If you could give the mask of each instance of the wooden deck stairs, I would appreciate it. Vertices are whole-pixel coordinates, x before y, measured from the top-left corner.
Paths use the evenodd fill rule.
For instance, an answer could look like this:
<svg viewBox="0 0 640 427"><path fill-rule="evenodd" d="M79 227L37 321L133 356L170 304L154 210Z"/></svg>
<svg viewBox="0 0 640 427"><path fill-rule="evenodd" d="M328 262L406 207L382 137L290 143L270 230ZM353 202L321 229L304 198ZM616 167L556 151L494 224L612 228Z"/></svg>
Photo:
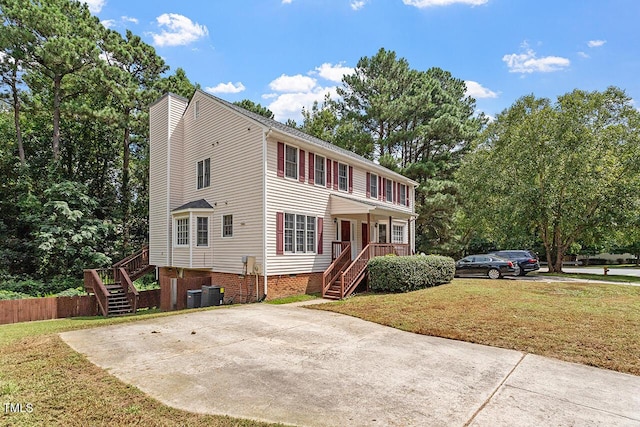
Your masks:
<svg viewBox="0 0 640 427"><path fill-rule="evenodd" d="M136 312L139 295L133 284L134 281L154 269L154 266L149 264L148 247L144 247L143 249L134 254L119 261L109 268L101 269L90 269L84 271L84 285L86 292L95 294L97 299L100 310L104 316L120 316Z"/></svg>
<svg viewBox="0 0 640 427"><path fill-rule="evenodd" d="M332 263L323 275L323 289L322 294L323 298L339 300L351 295L367 276L367 264L370 258L392 254L402 256L409 255L409 246L405 244L385 244L371 243L365 246L359 254L352 260L351 257L351 246L349 242L333 242L332 249L332 256L334 259Z"/></svg>

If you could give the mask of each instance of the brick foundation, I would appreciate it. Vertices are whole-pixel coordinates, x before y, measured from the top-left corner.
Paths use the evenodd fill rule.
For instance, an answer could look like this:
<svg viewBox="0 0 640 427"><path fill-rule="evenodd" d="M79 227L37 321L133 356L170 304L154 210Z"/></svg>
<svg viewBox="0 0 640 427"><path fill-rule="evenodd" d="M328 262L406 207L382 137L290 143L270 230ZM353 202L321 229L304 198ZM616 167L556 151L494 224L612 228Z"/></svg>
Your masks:
<svg viewBox="0 0 640 427"><path fill-rule="evenodd" d="M249 303L264 299L264 276L257 276L257 295L256 291L256 276L250 275L245 276L236 274L184 269L182 276L179 280L178 309L185 308L186 294L187 289L201 289L200 281L193 281L194 278L206 278L206 284L224 287L224 304L239 303ZM307 273L303 274L291 274L270 276L267 278L268 290L267 300L301 294L320 293L322 288L322 273ZM170 278L178 278L177 269L164 267L159 269L159 282L161 286L162 310L170 310Z"/></svg>

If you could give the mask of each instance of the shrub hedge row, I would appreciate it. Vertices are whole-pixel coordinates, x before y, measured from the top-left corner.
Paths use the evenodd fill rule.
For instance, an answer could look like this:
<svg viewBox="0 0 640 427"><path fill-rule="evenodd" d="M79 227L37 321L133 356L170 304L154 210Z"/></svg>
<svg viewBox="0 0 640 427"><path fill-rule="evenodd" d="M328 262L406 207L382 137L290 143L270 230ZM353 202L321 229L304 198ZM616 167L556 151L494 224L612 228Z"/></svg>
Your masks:
<svg viewBox="0 0 640 427"><path fill-rule="evenodd" d="M434 255L416 255L414 256L391 256L377 257L369 260L368 265L370 284L370 289L375 292L407 292L448 283L454 278L455 268L455 262L452 258Z"/></svg>

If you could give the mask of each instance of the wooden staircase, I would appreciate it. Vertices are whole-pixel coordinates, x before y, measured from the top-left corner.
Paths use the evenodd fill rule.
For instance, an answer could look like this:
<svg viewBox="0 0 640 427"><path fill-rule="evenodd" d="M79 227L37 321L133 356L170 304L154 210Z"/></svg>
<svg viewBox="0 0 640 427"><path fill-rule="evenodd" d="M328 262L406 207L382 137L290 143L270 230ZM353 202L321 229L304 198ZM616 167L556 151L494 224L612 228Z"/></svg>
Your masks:
<svg viewBox="0 0 640 427"><path fill-rule="evenodd" d="M148 247L144 247L142 250L114 264L111 268L101 269L90 269L84 271L84 285L86 292L95 294L101 311L104 316L117 316L136 313L139 294L133 284L134 280L153 270L154 266L149 264Z"/></svg>
<svg viewBox="0 0 640 427"><path fill-rule="evenodd" d="M322 294L323 298L339 300L351 295L362 281L366 278L367 269L366 269L369 259L379 256L384 256L389 254L393 254L401 256L410 254L409 246L405 244L382 244L370 243L356 256L354 260L351 260L351 245L347 242L333 242L334 247L332 253L335 259L323 275L323 290ZM336 244L341 244L340 248L337 248ZM339 255L335 256L339 251Z"/></svg>

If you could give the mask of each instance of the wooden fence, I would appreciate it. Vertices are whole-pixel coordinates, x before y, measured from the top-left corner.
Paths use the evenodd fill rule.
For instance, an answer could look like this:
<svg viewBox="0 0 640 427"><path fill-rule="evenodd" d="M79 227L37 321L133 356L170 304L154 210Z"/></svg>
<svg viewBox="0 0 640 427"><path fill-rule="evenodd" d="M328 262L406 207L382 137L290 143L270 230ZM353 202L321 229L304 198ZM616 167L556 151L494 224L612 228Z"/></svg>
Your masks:
<svg viewBox="0 0 640 427"><path fill-rule="evenodd" d="M84 296L34 298L14 300L0 300L0 324L5 324L29 321L45 320L83 316L97 316L99 313L97 302L95 295L82 295ZM140 291L139 296L138 309L145 308L160 307L160 289L154 290Z"/></svg>

